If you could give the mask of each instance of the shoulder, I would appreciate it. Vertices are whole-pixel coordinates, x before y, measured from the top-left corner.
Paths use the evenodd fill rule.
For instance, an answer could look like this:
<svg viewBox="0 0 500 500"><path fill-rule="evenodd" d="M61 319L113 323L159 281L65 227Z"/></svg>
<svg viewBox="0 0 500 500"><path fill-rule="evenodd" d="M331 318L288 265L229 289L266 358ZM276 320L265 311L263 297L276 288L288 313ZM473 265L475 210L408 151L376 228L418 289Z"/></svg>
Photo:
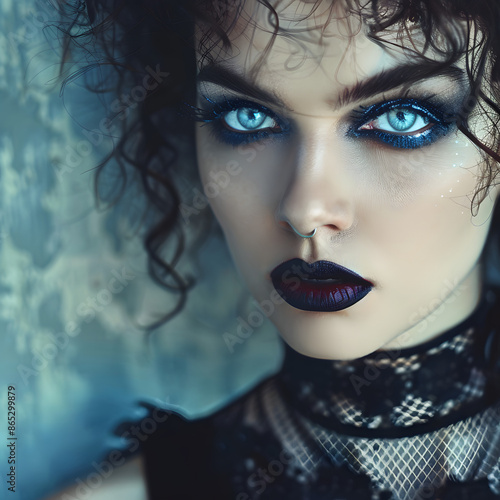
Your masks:
<svg viewBox="0 0 500 500"><path fill-rule="evenodd" d="M235 472L234 468L239 456L258 434L248 429L249 422L255 423L255 402L269 379L266 379L208 416L194 419L189 419L174 411L162 409L159 414L163 420L159 423L154 415L156 407L143 403L148 409L148 413L137 425L143 435L140 450L143 459L146 481L151 500L162 499L167 490L176 498L192 499L197 498L212 499L212 493L217 500L235 497L232 483Z"/></svg>
<svg viewBox="0 0 500 500"><path fill-rule="evenodd" d="M169 409L155 407L155 406L141 401L141 405L146 407L148 411L147 415L136 423L136 431L130 441L134 447L138 444L140 452L147 464L148 471L157 466L171 470L175 468L182 468L182 463L188 459L192 464L195 459L203 460L205 452L209 449L214 436L214 420L212 416L194 419L189 419L177 412Z"/></svg>
<svg viewBox="0 0 500 500"><path fill-rule="evenodd" d="M188 420L178 413L142 401L140 405L147 410L146 415L136 420L123 421L114 430L114 435L122 439L124 446L118 449L109 450L94 463L98 465L79 476L66 488L45 500L74 500L82 498L89 500L108 500L113 497L122 500L150 500L156 498L157 484L160 479L172 481L172 489L182 491L190 481L186 467L202 469L209 458L207 453L211 436L209 418L196 420Z"/></svg>
<svg viewBox="0 0 500 500"><path fill-rule="evenodd" d="M144 476L144 466L142 456L136 456L136 457L113 469L108 469L95 477L100 479L91 484L91 483L81 481L46 499L47 500L73 500L84 498L87 500L108 500L111 498L118 498L121 500L147 500L148 496Z"/></svg>
<svg viewBox="0 0 500 500"><path fill-rule="evenodd" d="M157 406L153 402L141 401L137 403L146 410L146 415L135 423L126 422L115 428L115 434L130 440L131 446L130 451L135 451L136 447L143 452L153 452L159 449L163 450L162 455L166 454L166 440L170 444L169 449L176 449L176 443L185 448L194 445L199 449L209 445L222 426L226 430L232 427L239 427L246 420L259 420L257 415L261 412L258 409L262 395L273 382L275 375L271 375L244 391L222 406L205 417L191 418L184 416L176 409Z"/></svg>
<svg viewBox="0 0 500 500"><path fill-rule="evenodd" d="M238 395L215 411L204 417L192 418L187 418L175 410L156 406L150 402L140 401L140 405L146 408L148 414L136 423L136 438L131 441L136 443L131 449L133 450L137 444L143 456L147 456L148 462L158 459L162 464L173 462L179 464L184 458L192 463L196 460L206 458L206 454L210 452L222 428L226 431L233 427L238 428L247 417L253 401L258 398L261 390L269 379L267 378L246 391ZM117 433L122 437L126 437L130 432L131 427L130 422L121 427L117 428ZM195 455L190 453L196 449ZM123 429L127 429L124 436ZM137 436L140 431L141 436Z"/></svg>
<svg viewBox="0 0 500 500"><path fill-rule="evenodd" d="M163 499L167 490L172 498L212 500L212 492L216 500L235 499L230 484L231 477L223 472L232 468L234 451L224 452L224 462L220 461L221 450L241 446L239 442L246 423L256 421L258 401L269 377L237 396L231 401L209 415L201 418L190 419L173 409L157 405L149 401L138 401L142 413L140 417L124 421L116 426L113 433L124 443L122 448L110 451L97 462L104 464L98 486L83 490L80 482L45 500L74 500L81 498L92 500L106 500L113 497L122 500L150 500ZM255 442L253 434L245 440Z"/></svg>

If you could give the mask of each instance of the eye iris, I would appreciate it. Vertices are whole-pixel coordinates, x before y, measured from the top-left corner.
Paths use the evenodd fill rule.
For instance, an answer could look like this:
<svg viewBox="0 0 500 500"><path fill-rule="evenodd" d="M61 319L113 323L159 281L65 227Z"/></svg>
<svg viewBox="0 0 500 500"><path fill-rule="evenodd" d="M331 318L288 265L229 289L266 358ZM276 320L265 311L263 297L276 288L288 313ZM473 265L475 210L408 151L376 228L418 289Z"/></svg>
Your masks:
<svg viewBox="0 0 500 500"><path fill-rule="evenodd" d="M266 118L265 114L257 110L249 108L242 108L237 111L237 118L239 122L244 128L249 129L255 129L262 125Z"/></svg>
<svg viewBox="0 0 500 500"><path fill-rule="evenodd" d="M404 131L410 129L414 125L416 121L418 116L416 112L399 108L397 108L392 110L387 113L387 118L390 125L395 129L399 131Z"/></svg>

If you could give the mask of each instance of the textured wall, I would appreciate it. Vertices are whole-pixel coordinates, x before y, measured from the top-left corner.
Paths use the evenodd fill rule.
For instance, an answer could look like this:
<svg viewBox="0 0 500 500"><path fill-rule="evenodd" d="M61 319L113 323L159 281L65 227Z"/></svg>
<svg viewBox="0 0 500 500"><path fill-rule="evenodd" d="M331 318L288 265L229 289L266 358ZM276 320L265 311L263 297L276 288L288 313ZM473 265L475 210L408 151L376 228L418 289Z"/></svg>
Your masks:
<svg viewBox="0 0 500 500"><path fill-rule="evenodd" d="M277 367L281 353L272 326L267 323L231 352L221 334L235 332L238 325L234 289L241 292L238 276L232 267L225 246L215 237L201 250L200 266L193 269L201 280L183 314L157 332L148 344L134 322L152 320L152 314L169 306L169 296L152 283L147 274L145 256L139 235L127 237L136 228L142 200L129 193L124 202L107 211L97 211L93 194L93 168L109 143L93 144L86 130L94 128L105 114L106 104L85 92L76 81L67 87L64 102L59 95L60 85L55 78L59 56L56 29L48 27L55 13L47 2L30 0L0 0L0 332L0 373L2 401L6 401L8 384L16 386L17 495L7 498L37 499L83 476L102 451L121 444L109 438L111 428L121 420L135 416L135 401L147 398L174 405L190 415L199 414L223 402ZM0 469L3 478L7 470L5 439L0 447ZM0 437L7 429L6 404L0 412ZM0 498L7 488L2 480Z"/></svg>

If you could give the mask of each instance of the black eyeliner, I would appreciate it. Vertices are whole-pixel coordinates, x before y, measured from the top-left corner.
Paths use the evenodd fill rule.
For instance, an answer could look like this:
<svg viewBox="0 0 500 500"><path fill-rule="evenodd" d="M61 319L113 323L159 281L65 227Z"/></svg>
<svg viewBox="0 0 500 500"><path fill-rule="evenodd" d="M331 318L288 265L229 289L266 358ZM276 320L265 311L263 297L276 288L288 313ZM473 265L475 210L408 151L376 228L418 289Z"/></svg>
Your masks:
<svg viewBox="0 0 500 500"><path fill-rule="evenodd" d="M374 140L401 149L413 149L429 145L448 133L453 122L447 119L450 115L444 113L441 109L449 107L429 102L435 100L436 93L427 93L426 98L402 97L385 100L366 106L361 106L351 111L350 118L351 124L347 132L348 137ZM185 103L185 112L194 120L210 125L210 130L214 138L223 143L235 146L269 138L282 139L291 131L291 120L284 119L264 105L240 97L228 98L224 93L216 100L200 92L200 96L209 104L198 107ZM420 134L407 134L374 129L362 130L360 127L394 109L410 110L432 123L432 126ZM227 113L246 108L251 109L262 113L272 118L278 125L279 131L268 128L245 131L231 129L223 120ZM409 95L408 89L404 94Z"/></svg>
<svg viewBox="0 0 500 500"><path fill-rule="evenodd" d="M210 124L210 130L213 136L222 143L226 143L235 146L265 139L270 137L281 138L289 132L290 128L290 121L279 116L267 107L255 102L240 98L229 98L224 94L218 99L212 99L204 94L200 94L209 104L208 108L191 106L186 102L184 109L188 108L187 114L196 121L202 122L206 124ZM270 129L260 129L246 132L233 130L223 124L223 119L226 114L233 111L246 108L261 112L274 120L278 125L280 130L277 132Z"/></svg>
<svg viewBox="0 0 500 500"><path fill-rule="evenodd" d="M347 132L347 136L362 139L376 140L398 149L415 149L429 145L448 133L453 123L447 119L441 108L433 104L426 99L418 99L406 97L387 100L368 106L361 107L351 113L352 123ZM410 111L416 113L433 125L420 134L409 134L389 132L381 129L361 129L362 126L374 120L395 109Z"/></svg>

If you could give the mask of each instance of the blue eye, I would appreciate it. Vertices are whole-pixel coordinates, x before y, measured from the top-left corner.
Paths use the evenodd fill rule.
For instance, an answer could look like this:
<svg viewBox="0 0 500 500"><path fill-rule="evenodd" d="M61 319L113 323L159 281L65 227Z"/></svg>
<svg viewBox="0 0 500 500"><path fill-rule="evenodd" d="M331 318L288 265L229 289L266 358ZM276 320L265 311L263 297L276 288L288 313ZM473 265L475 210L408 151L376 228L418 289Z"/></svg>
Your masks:
<svg viewBox="0 0 500 500"><path fill-rule="evenodd" d="M211 131L220 142L236 146L264 139L271 136L282 137L290 129L287 121L279 117L270 110L259 104L240 99L230 100L224 99L218 102L213 101L207 97L203 96L210 104L209 110L202 109L187 105L190 109L189 113L198 121L211 124Z"/></svg>
<svg viewBox="0 0 500 500"><path fill-rule="evenodd" d="M234 130L242 132L252 132L256 130L269 129L275 129L277 125L276 121L270 116L259 110L247 107L234 110L227 113L222 118L227 126Z"/></svg>
<svg viewBox="0 0 500 500"><path fill-rule="evenodd" d="M349 131L349 135L356 137L365 137L380 141L396 148L413 149L425 146L430 144L447 133L451 127L451 123L445 120L443 114L428 103L423 103L413 99L397 99L368 107L357 113L360 117Z"/></svg>
<svg viewBox="0 0 500 500"><path fill-rule="evenodd" d="M384 130L384 125L386 124L394 130L398 132L410 133L411 132L419 132L429 124L429 117L421 116L415 111L402 108L395 108L385 114L377 120L379 122L378 129L389 131L387 126Z"/></svg>
<svg viewBox="0 0 500 500"><path fill-rule="evenodd" d="M347 137L364 138L383 143L395 148L414 149L429 145L448 133L452 124L444 118L444 114L428 102L407 98L403 98L384 102L367 107L363 107L353 112L354 123L347 132ZM240 99L229 100L225 98L217 102L203 96L210 104L209 109L202 109L187 105L190 114L198 121L211 124L211 130L218 141L234 146L246 144L271 137L277 139L286 137L291 129L290 122L278 116L266 107L256 103Z"/></svg>

